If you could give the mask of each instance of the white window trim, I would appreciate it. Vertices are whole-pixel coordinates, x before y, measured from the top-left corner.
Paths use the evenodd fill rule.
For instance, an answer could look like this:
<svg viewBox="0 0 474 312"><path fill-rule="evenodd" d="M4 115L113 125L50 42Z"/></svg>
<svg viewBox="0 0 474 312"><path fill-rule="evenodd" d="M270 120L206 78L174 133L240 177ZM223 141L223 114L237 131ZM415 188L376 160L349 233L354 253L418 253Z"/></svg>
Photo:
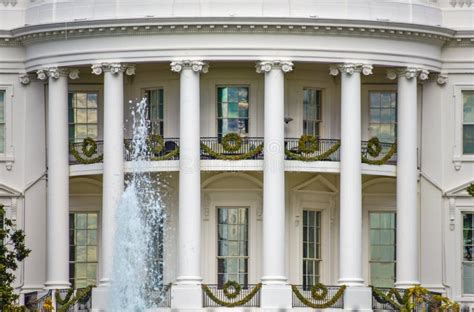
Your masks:
<svg viewBox="0 0 474 312"><path fill-rule="evenodd" d="M163 124L163 133L159 134L164 138L166 138L164 134L168 132L166 129L168 123L166 118L167 112L167 106L166 99L167 93L165 88L162 84L158 86L148 87L142 87L140 93L142 98L145 98L148 91L161 90L163 90L163 119L162 117Z"/></svg>
<svg viewBox="0 0 474 312"><path fill-rule="evenodd" d="M14 90L12 85L0 85L0 90L5 92L5 149L4 153L0 153L0 162L4 162L7 170L11 170L15 160L14 155L13 132L12 126L13 126L12 119L13 121L13 103L12 105L14 94Z"/></svg>
<svg viewBox="0 0 474 312"><path fill-rule="evenodd" d="M322 135L323 123L323 117L324 113L323 106L323 101L325 94L324 89L323 89L319 87L304 86L301 90L301 107L302 105L301 112L301 123L300 125L301 129L301 133L304 134L304 103L304 90L315 90L320 92L320 102L319 121L317 120L310 120L313 121L318 121L319 133L319 137L325 139Z"/></svg>
<svg viewBox="0 0 474 312"><path fill-rule="evenodd" d="M395 84L378 85L374 84L363 84L362 87L362 114L361 118L362 126L362 140L366 141L370 139L370 96L370 92L393 92L397 93L397 85ZM397 101L396 105L398 106L398 93L397 96ZM397 133L395 133L395 137L397 137Z"/></svg>
<svg viewBox="0 0 474 312"><path fill-rule="evenodd" d="M463 104L464 106L462 92L465 91L474 91L474 85L470 84L459 84L454 86L453 87L453 93L455 108L454 118L455 118L454 144L453 151L453 163L456 170L460 170L463 162L474 162L474 154L468 155L463 155Z"/></svg>
<svg viewBox="0 0 474 312"><path fill-rule="evenodd" d="M98 93L98 102L97 104L98 108L97 112L98 116L97 125L98 130L97 139L98 141L102 141L103 139L104 111L103 98L104 95L103 90L103 85L85 85L77 84L79 85L69 84L68 88L68 92L83 92ZM69 119L68 121L68 140L69 138ZM68 111L69 107L68 105ZM68 112L69 117L69 111Z"/></svg>
<svg viewBox="0 0 474 312"><path fill-rule="evenodd" d="M463 201L456 200L455 207L455 224L459 225L455 228L455 232L454 234L456 243L455 270L455 284L453 288L453 299L457 301L470 302L474 302L474 294L463 294L463 277L462 273L463 251L463 214L468 213L474 214L474 206Z"/></svg>

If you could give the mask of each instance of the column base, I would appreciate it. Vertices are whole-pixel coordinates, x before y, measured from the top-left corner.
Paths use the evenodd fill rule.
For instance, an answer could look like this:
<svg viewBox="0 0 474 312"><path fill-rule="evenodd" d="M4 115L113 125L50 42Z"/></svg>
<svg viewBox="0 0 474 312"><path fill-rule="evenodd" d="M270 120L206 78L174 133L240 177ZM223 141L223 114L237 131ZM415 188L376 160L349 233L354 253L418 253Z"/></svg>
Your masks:
<svg viewBox="0 0 474 312"><path fill-rule="evenodd" d="M372 295L371 288L363 286L361 287L346 287L344 294L344 311L372 311Z"/></svg>
<svg viewBox="0 0 474 312"><path fill-rule="evenodd" d="M284 284L263 284L261 290L261 308L266 310L265 311L274 309L280 311L283 309L292 309L292 290L290 285Z"/></svg>
<svg viewBox="0 0 474 312"><path fill-rule="evenodd" d="M171 309L178 311L202 311L202 289L200 284L185 284L179 283L172 286L171 291Z"/></svg>
<svg viewBox="0 0 474 312"><path fill-rule="evenodd" d="M103 312L107 311L108 303L108 296L110 291L110 287L104 286L100 286L92 289L92 312Z"/></svg>
<svg viewBox="0 0 474 312"><path fill-rule="evenodd" d="M71 284L69 282L57 281L49 281L45 283L45 287L44 288L49 290L52 289L67 289L71 288Z"/></svg>
<svg viewBox="0 0 474 312"><path fill-rule="evenodd" d="M398 282L398 280L395 284L396 289L397 288L401 288L404 289L413 287L421 284L419 281L402 281Z"/></svg>

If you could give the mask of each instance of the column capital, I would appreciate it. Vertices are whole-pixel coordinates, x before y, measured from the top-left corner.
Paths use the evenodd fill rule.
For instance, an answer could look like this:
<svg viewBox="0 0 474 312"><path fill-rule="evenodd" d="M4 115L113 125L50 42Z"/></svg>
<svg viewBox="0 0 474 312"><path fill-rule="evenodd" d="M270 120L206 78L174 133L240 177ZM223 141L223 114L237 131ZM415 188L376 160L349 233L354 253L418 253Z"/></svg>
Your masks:
<svg viewBox="0 0 474 312"><path fill-rule="evenodd" d="M429 71L425 69L413 67L407 67L405 68L391 69L387 71L387 78L391 80L393 80L397 78L404 77L407 79L419 78L421 80L427 80L429 77Z"/></svg>
<svg viewBox="0 0 474 312"><path fill-rule="evenodd" d="M38 80L46 80L48 77L56 80L60 78L61 77L67 77L70 71L64 68L52 67L48 68L41 69L36 72Z"/></svg>
<svg viewBox="0 0 474 312"><path fill-rule="evenodd" d="M35 78L34 77L28 73L19 73L19 80L22 85L26 85L30 84L31 80Z"/></svg>
<svg viewBox="0 0 474 312"><path fill-rule="evenodd" d="M209 69L209 65L207 62L196 60L182 60L178 61L174 61L170 63L171 71L179 73L185 68L189 68L193 70L194 72L207 73Z"/></svg>
<svg viewBox="0 0 474 312"><path fill-rule="evenodd" d="M256 63L256 69L257 73L265 73L269 72L273 69L280 69L285 73L287 73L293 71L293 68L294 64L290 61L260 61Z"/></svg>
<svg viewBox="0 0 474 312"><path fill-rule="evenodd" d="M129 76L134 75L135 75L135 71L136 69L135 65L124 64L118 63L99 63L91 65L91 67L92 73L96 75L100 75L104 72L109 72L115 75L119 73L124 73Z"/></svg>
<svg viewBox="0 0 474 312"><path fill-rule="evenodd" d="M340 73L351 75L355 73L361 73L366 76L371 75L373 72L373 66L369 64L368 64L347 63L343 64L330 66L329 72L331 76L336 76Z"/></svg>
<svg viewBox="0 0 474 312"><path fill-rule="evenodd" d="M448 76L447 74L443 74L441 73L437 75L436 80L437 84L440 85L445 85L448 81Z"/></svg>

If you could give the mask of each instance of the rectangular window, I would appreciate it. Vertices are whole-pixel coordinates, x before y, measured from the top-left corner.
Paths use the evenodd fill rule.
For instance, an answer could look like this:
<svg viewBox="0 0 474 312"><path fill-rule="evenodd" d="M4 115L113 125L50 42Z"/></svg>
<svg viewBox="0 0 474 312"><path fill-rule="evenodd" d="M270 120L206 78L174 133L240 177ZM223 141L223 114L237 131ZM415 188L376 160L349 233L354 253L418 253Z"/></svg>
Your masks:
<svg viewBox="0 0 474 312"><path fill-rule="evenodd" d="M397 123L397 93L394 91L373 91L369 93L370 108L369 106L369 127L370 137L377 137L381 142L394 143L396 142Z"/></svg>
<svg viewBox="0 0 474 312"><path fill-rule="evenodd" d="M98 224L98 213L71 213L69 216L70 237L69 246L70 282L73 288L82 288L96 284L97 274L98 252L97 244Z"/></svg>
<svg viewBox="0 0 474 312"><path fill-rule="evenodd" d="M463 260L462 264L463 286L463 294L474 294L474 213L464 213L463 216Z"/></svg>
<svg viewBox="0 0 474 312"><path fill-rule="evenodd" d="M5 107L5 92L4 90L0 90L0 154L1 154L5 153L6 137L6 133L5 114L6 116Z"/></svg>
<svg viewBox="0 0 474 312"><path fill-rule="evenodd" d="M316 89L305 88L303 91L303 133L307 135L316 136L320 136L321 111L321 91Z"/></svg>
<svg viewBox="0 0 474 312"><path fill-rule="evenodd" d="M393 287L395 282L396 258L396 213L392 212L372 212L369 214L370 230L370 269L371 285L378 287Z"/></svg>
<svg viewBox="0 0 474 312"><path fill-rule="evenodd" d="M149 133L152 134L163 135L164 131L164 89L153 89L146 91L146 97L148 101L148 119L150 123Z"/></svg>
<svg viewBox="0 0 474 312"><path fill-rule="evenodd" d="M218 254L217 258L218 266L218 284L221 288L227 281L235 281L244 286L248 286L248 208L218 208Z"/></svg>
<svg viewBox="0 0 474 312"><path fill-rule="evenodd" d="M218 123L218 137L220 138L229 133L238 133L243 137L248 136L249 128L249 88L244 86L226 86L226 87L217 87Z"/></svg>
<svg viewBox="0 0 474 312"><path fill-rule="evenodd" d="M72 142L82 142L84 138L89 137L96 140L98 136L98 92L69 92L68 96L69 118L69 140Z"/></svg>
<svg viewBox="0 0 474 312"><path fill-rule="evenodd" d="M472 91L462 91L463 99L463 154L474 154L474 90Z"/></svg>
<svg viewBox="0 0 474 312"><path fill-rule="evenodd" d="M320 273L321 251L321 212L305 210L303 212L303 288L309 288L319 282L320 282Z"/></svg>

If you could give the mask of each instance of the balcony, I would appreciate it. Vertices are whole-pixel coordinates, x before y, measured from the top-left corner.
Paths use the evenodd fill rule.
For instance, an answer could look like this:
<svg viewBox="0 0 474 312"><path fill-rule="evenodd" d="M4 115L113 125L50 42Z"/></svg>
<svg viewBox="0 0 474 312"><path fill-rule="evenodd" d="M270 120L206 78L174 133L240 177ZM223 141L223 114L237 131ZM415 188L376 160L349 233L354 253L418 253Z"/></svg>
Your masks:
<svg viewBox="0 0 474 312"><path fill-rule="evenodd" d="M260 137L248 137L242 138L237 135L228 135L222 138L212 137L201 137L201 160L223 160L227 161L248 160L264 160L264 139ZM285 138L285 159L289 161L318 162L316 161L335 162L340 162L340 139L324 139L308 136L303 136L299 138ZM361 161L366 164L373 165L396 165L396 144L381 142L374 138L368 141L361 141ZM80 143L71 143L70 148L70 165L82 164L83 165L99 163L103 162L103 141L95 141L89 138ZM150 152L150 161L179 160L179 138L162 138L158 136L153 136L147 142ZM128 139L123 142L125 146L124 161L131 161L133 153L132 140Z"/></svg>

